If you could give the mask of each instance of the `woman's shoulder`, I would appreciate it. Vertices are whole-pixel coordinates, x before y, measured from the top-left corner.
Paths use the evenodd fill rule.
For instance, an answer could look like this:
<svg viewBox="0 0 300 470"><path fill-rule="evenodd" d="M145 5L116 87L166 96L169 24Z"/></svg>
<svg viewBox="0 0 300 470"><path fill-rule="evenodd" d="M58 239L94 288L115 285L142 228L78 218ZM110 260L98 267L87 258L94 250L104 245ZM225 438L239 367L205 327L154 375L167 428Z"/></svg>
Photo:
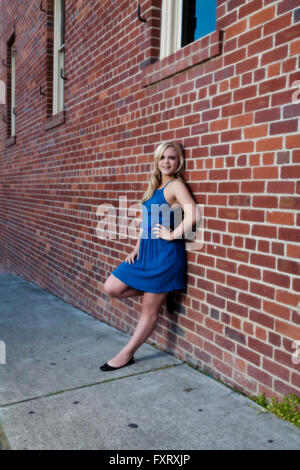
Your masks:
<svg viewBox="0 0 300 470"><path fill-rule="evenodd" d="M169 184L166 190L167 192L167 196L170 201L171 206L173 207L173 204L179 204L180 206L180 201L184 199L187 191L187 186L184 180L183 179L178 177L178 178L174 179L171 184Z"/></svg>
<svg viewBox="0 0 300 470"><path fill-rule="evenodd" d="M186 182L181 178L179 177L173 180L172 185L168 185L173 187L172 188L175 190L181 190L187 187Z"/></svg>

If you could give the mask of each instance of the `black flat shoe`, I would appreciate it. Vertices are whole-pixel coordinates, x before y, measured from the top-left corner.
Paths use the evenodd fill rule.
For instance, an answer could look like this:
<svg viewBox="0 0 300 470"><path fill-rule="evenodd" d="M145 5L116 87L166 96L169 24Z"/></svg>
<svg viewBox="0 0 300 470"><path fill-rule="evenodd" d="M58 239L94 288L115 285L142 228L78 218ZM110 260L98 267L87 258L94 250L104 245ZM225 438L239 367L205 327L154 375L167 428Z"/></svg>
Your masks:
<svg viewBox="0 0 300 470"><path fill-rule="evenodd" d="M134 363L134 357L133 357L124 365L119 367L115 367L111 366L106 363L98 368L103 371L111 371L123 368L124 367L128 366Z"/></svg>

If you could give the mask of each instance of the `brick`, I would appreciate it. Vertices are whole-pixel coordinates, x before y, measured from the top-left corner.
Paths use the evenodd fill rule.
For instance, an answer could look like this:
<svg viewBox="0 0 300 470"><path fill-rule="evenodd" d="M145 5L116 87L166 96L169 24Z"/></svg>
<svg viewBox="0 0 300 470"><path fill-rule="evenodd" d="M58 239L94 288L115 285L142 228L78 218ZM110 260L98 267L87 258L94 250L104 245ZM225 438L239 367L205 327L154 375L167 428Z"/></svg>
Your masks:
<svg viewBox="0 0 300 470"><path fill-rule="evenodd" d="M267 212L266 221L269 223L283 225L294 225L294 215L293 213L281 212L273 211L275 212Z"/></svg>
<svg viewBox="0 0 300 470"><path fill-rule="evenodd" d="M226 33L226 39L227 41L231 38L235 36L240 34L245 31L247 27L247 23L245 19L241 21L232 25L231 27L227 28Z"/></svg>
<svg viewBox="0 0 300 470"><path fill-rule="evenodd" d="M286 85L286 77L277 77L279 78L274 78L261 83L259 86L259 94L262 95L267 93L271 93L275 91L284 89Z"/></svg>
<svg viewBox="0 0 300 470"><path fill-rule="evenodd" d="M280 92L272 94L271 101L271 106L273 107L288 103L289 105L292 101L292 95L291 90L287 90L287 91ZM285 116L283 116L284 118L293 117L295 116L292 114L288 114ZM289 107L287 107L283 109L289 109ZM276 108L279 109L281 108Z"/></svg>
<svg viewBox="0 0 300 470"><path fill-rule="evenodd" d="M297 278L293 280L292 285L292 289L296 292L300 292L300 279L298 278Z"/></svg>
<svg viewBox="0 0 300 470"><path fill-rule="evenodd" d="M270 107L269 106L270 97L268 96L265 96L257 98L251 100L245 101L245 112L247 113L251 111L255 111L259 109L266 108Z"/></svg>
<svg viewBox="0 0 300 470"><path fill-rule="evenodd" d="M289 354L284 351L283 351L276 349L274 351L274 358L275 362L282 364L289 367L290 369L292 362L292 354Z"/></svg>
<svg viewBox="0 0 300 470"><path fill-rule="evenodd" d="M226 55L224 61L224 65L226 66L237 63L246 58L246 48L242 48L230 54Z"/></svg>
<svg viewBox="0 0 300 470"><path fill-rule="evenodd" d="M248 347L263 355L263 356L267 356L271 358L272 358L273 354L273 347L264 343L260 341L255 338L249 337L248 342Z"/></svg>
<svg viewBox="0 0 300 470"><path fill-rule="evenodd" d="M287 290L290 286L290 279L288 276L279 274L275 272L264 270L263 277L263 281L269 284L272 284L287 288Z"/></svg>
<svg viewBox="0 0 300 470"><path fill-rule="evenodd" d="M284 271L284 272L292 274L298 276L300 275L300 263L289 260L284 259L279 257L277 266L279 271Z"/></svg>
<svg viewBox="0 0 300 470"><path fill-rule="evenodd" d="M242 275L242 276L249 277L255 279L261 279L261 271L258 269L254 267L243 265L242 264L239 266L238 273Z"/></svg>
<svg viewBox="0 0 300 470"><path fill-rule="evenodd" d="M276 295L276 300L281 303L289 305L295 307L298 303L300 300L300 296L297 294L292 293L278 289Z"/></svg>
<svg viewBox="0 0 300 470"><path fill-rule="evenodd" d="M273 46L273 41L272 37L267 37L250 44L248 47L248 55L249 57L258 53L259 52L260 53L264 52L264 51L272 48Z"/></svg>
<svg viewBox="0 0 300 470"><path fill-rule="evenodd" d="M300 103L298 104L294 104L287 106L286 105L283 109L283 115L284 119L287 119L293 117L300 116Z"/></svg>
<svg viewBox="0 0 300 470"><path fill-rule="evenodd" d="M278 3L277 8L277 15L282 15L282 14L294 9L298 7L296 6L299 6L299 4L298 0L282 0Z"/></svg>
<svg viewBox="0 0 300 470"><path fill-rule="evenodd" d="M260 65L262 66L276 62L284 60L287 57L288 53L288 47L286 44L285 46L279 47L275 49L271 46L269 51L263 54L262 55Z"/></svg>
<svg viewBox="0 0 300 470"><path fill-rule="evenodd" d="M239 343L246 344L246 342L245 335L227 326L226 328L225 326L225 336Z"/></svg>
<svg viewBox="0 0 300 470"><path fill-rule="evenodd" d="M238 301L251 307L259 309L261 304L261 299L258 298L249 294L243 293L239 293L238 300Z"/></svg>
<svg viewBox="0 0 300 470"><path fill-rule="evenodd" d="M254 322L262 325L270 329L274 329L274 319L270 316L264 314L264 313L251 310L250 312L249 319Z"/></svg>
<svg viewBox="0 0 300 470"><path fill-rule="evenodd" d="M300 53L300 39L298 39L296 40L290 44L290 54L291 56L296 55Z"/></svg>
<svg viewBox="0 0 300 470"><path fill-rule="evenodd" d="M265 191L265 183L261 181L250 181L248 182L242 182L241 185L241 191L244 193L264 193ZM248 198L248 204L246 205L250 205L250 198Z"/></svg>
<svg viewBox="0 0 300 470"><path fill-rule="evenodd" d="M299 37L300 32L300 28L299 24L298 24L279 32L275 35L275 44L276 46L292 40L294 39L298 39Z"/></svg>
<svg viewBox="0 0 300 470"><path fill-rule="evenodd" d="M276 320L275 325L275 331L282 335L287 336L295 340L299 340L300 336L300 327L297 327L293 324L286 323L282 321L278 320Z"/></svg>
<svg viewBox="0 0 300 470"><path fill-rule="evenodd" d="M284 383L279 380L275 380L274 383L274 387L275 391L280 393L281 395L286 396L290 395L291 394L295 394L297 397L299 394L299 389L296 388L288 385L289 384Z"/></svg>
<svg viewBox="0 0 300 470"><path fill-rule="evenodd" d="M283 152L278 152L277 155L277 164L280 164L289 163L290 159L290 153L287 151Z"/></svg>
<svg viewBox="0 0 300 470"><path fill-rule="evenodd" d="M268 267L274 269L275 269L276 263L275 259L273 257L259 254L257 253L252 253L251 256L250 260L251 264L260 265L258 266Z"/></svg>
<svg viewBox="0 0 300 470"><path fill-rule="evenodd" d="M239 11L239 15L238 17L239 19L245 17L245 16L249 16L253 13L257 12L257 11L262 9L263 5L263 0L254 0L246 2L246 5L240 7Z"/></svg>
<svg viewBox="0 0 300 470"><path fill-rule="evenodd" d="M244 100L248 98L250 98L257 95L257 87L258 86L254 85L253 86L241 88L240 89L235 91L233 96L233 100L236 101Z"/></svg>
<svg viewBox="0 0 300 470"><path fill-rule="evenodd" d="M256 179L278 179L279 171L278 167L277 167L273 166L275 167L270 167L254 168L253 171L253 178ZM266 149L265 147L261 146L261 148L265 148ZM257 200L256 197L255 200Z"/></svg>
<svg viewBox="0 0 300 470"><path fill-rule="evenodd" d="M244 142L240 142L232 144L232 149L231 153L234 154L246 153L253 152L254 150L254 142L252 141L246 141Z"/></svg>
<svg viewBox="0 0 300 470"><path fill-rule="evenodd" d="M267 136L268 132L268 125L263 125L259 126L252 126L244 129L244 135L245 139L249 139L254 138Z"/></svg>
<svg viewBox="0 0 300 470"><path fill-rule="evenodd" d="M274 299L275 295L275 289L272 287L259 283L254 282L250 282L250 292L258 295L262 297L266 297L272 299Z"/></svg>
<svg viewBox="0 0 300 470"><path fill-rule="evenodd" d="M238 74L242 74L249 71L256 69L258 66L258 58L256 57L252 57L236 64L236 73ZM256 93L256 89L255 87L255 91Z"/></svg>
<svg viewBox="0 0 300 470"><path fill-rule="evenodd" d="M251 365L250 364L247 368L247 372L249 376L254 378L258 380L260 382L270 387L272 386L272 376L255 367L254 367Z"/></svg>
<svg viewBox="0 0 300 470"><path fill-rule="evenodd" d="M236 140L240 140L241 138L241 130L229 130L231 131L222 132L221 135L221 141L224 142Z"/></svg>
<svg viewBox="0 0 300 470"><path fill-rule="evenodd" d="M300 8L299 8L295 10L294 9L293 15L293 19L294 23L296 23L300 21Z"/></svg>
<svg viewBox="0 0 300 470"><path fill-rule="evenodd" d="M272 21L267 22L264 26L264 30L263 31L264 35L269 35L288 27L291 23L292 17L291 13L287 13L286 15L280 16L274 20Z"/></svg>
<svg viewBox="0 0 300 470"><path fill-rule="evenodd" d="M237 348L237 355L241 357L247 361L257 365L258 366L260 366L261 360L260 355L255 352L240 345L238 345Z"/></svg>
<svg viewBox="0 0 300 470"><path fill-rule="evenodd" d="M287 179L295 178L299 178L300 176L300 167L299 165L295 165L293 166L284 166L281 168L281 172L280 174L281 178L289 178Z"/></svg>
<svg viewBox="0 0 300 470"><path fill-rule="evenodd" d="M300 134L294 134L296 135L287 136L286 139L286 148L299 148L300 146Z"/></svg>
<svg viewBox="0 0 300 470"><path fill-rule="evenodd" d="M292 385L296 387L299 391L300 387L300 374L294 373L292 373L291 376L291 381Z"/></svg>
<svg viewBox="0 0 300 470"><path fill-rule="evenodd" d="M208 329L212 330L221 334L223 334L224 329L224 325L223 325L219 322L213 319L209 318L205 318L205 325Z"/></svg>
<svg viewBox="0 0 300 470"><path fill-rule="evenodd" d="M252 113L248 113L243 115L237 116L231 118L231 126L232 128L237 127L241 127L249 125L253 123L253 115Z"/></svg>
<svg viewBox="0 0 300 470"><path fill-rule="evenodd" d="M248 31L245 33L240 35L238 39L238 47L241 47L248 44L261 38L262 32L262 27L260 26L256 28L256 29Z"/></svg>
<svg viewBox="0 0 300 470"><path fill-rule="evenodd" d="M207 294L207 302L220 308L224 308L225 304L225 300L221 298L211 294Z"/></svg>
<svg viewBox="0 0 300 470"><path fill-rule="evenodd" d="M300 258L300 246L288 244L287 247L287 256L290 257Z"/></svg>
<svg viewBox="0 0 300 470"><path fill-rule="evenodd" d="M228 129L229 123L229 119L221 119L221 120L213 122L210 122L210 131L215 132L213 131Z"/></svg>
<svg viewBox="0 0 300 470"><path fill-rule="evenodd" d="M286 381L290 381L289 380L290 373L289 370L280 365L273 361L267 358L263 358L263 368L274 376L278 377Z"/></svg>
<svg viewBox="0 0 300 470"><path fill-rule="evenodd" d="M275 76L280 75L280 72L281 66L280 62L276 62L276 63L269 65L268 70L268 77L272 77Z"/></svg>
<svg viewBox="0 0 300 470"><path fill-rule="evenodd" d="M281 337L278 335L274 333L270 332L269 333L269 340L270 344L274 344L272 345L279 347L280 349L281 345Z"/></svg>
<svg viewBox="0 0 300 470"><path fill-rule="evenodd" d="M252 28L260 24L262 24L272 19L275 15L275 6L271 6L271 7L261 10L257 13L251 16L249 24L250 28Z"/></svg>
<svg viewBox="0 0 300 470"><path fill-rule="evenodd" d="M257 152L273 150L281 149L282 147L282 138L276 137L278 138L271 138L258 140L256 143L256 150Z"/></svg>
<svg viewBox="0 0 300 470"><path fill-rule="evenodd" d="M241 210L240 213L240 220L247 220L257 222L264 222L265 218L264 213L264 211L258 210Z"/></svg>

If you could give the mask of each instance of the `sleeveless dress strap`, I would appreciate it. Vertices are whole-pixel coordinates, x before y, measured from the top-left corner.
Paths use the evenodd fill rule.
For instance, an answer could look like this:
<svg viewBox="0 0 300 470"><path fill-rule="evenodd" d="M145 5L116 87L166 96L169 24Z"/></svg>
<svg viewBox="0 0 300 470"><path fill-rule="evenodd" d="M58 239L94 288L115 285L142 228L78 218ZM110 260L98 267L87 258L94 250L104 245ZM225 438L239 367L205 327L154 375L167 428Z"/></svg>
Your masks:
<svg viewBox="0 0 300 470"><path fill-rule="evenodd" d="M164 189L171 181L174 181L174 179L173 179L169 181L163 186L164 187L160 189Z"/></svg>

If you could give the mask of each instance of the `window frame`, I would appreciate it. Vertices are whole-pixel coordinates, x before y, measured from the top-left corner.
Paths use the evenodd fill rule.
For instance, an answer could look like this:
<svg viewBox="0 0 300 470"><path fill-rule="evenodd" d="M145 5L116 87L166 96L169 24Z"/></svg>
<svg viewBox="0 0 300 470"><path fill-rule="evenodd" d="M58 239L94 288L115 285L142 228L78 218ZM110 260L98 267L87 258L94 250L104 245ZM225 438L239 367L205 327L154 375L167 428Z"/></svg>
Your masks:
<svg viewBox="0 0 300 470"><path fill-rule="evenodd" d="M221 60L221 57L217 58L222 54L224 34L219 25L218 16L218 2L217 5L216 30L182 47L177 50L169 55L162 57L161 50L162 41L165 36L164 28L162 25L162 18L163 0L160 1L161 8L160 23L160 51L157 47L157 57L155 61L143 68L142 81L142 87L144 88L173 76L174 75L202 63L207 61L212 58L216 58L216 60ZM205 68L209 71L210 65L209 61Z"/></svg>
<svg viewBox="0 0 300 470"><path fill-rule="evenodd" d="M160 53L160 60L165 58L192 43L192 42L182 47L182 33L183 11L183 0L161 0L161 30ZM194 42L201 40L204 36L197 38ZM207 34L211 34L217 30L216 26L216 30Z"/></svg>
<svg viewBox="0 0 300 470"><path fill-rule="evenodd" d="M16 116L15 112L16 102L16 59L15 61L16 52L15 39L10 46L11 65L10 88L11 97L10 102L10 137L15 137L16 135Z"/></svg>
<svg viewBox="0 0 300 470"><path fill-rule="evenodd" d="M160 54L160 60L174 53L181 48L182 24L182 14L183 0L162 0L161 13L161 31Z"/></svg>
<svg viewBox="0 0 300 470"><path fill-rule="evenodd" d="M64 39L64 31L65 17L63 16L63 12L65 3L64 0L54 0L54 29L53 52L53 97L52 114L55 115L59 113L65 109L64 100L65 95L64 88L64 81L66 81L62 78L62 74L64 77L65 63L65 42L61 40Z"/></svg>
<svg viewBox="0 0 300 470"><path fill-rule="evenodd" d="M6 104L6 130L7 134L6 136L5 147L9 147L16 144L16 111L15 113L16 105L16 41L16 37L14 27L9 32L8 36L9 38L6 43L7 47L7 54L6 65L7 69L6 80L6 87L5 94L6 102L3 104Z"/></svg>

